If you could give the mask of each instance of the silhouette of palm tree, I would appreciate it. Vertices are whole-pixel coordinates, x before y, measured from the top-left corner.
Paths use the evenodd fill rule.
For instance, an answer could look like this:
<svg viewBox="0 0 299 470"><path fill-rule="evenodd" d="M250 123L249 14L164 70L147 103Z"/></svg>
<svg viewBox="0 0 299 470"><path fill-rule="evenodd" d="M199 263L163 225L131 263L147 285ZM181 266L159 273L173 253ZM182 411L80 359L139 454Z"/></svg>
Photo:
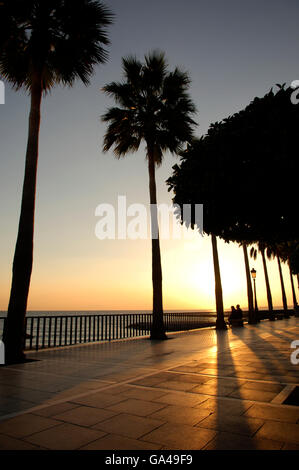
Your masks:
<svg viewBox="0 0 299 470"><path fill-rule="evenodd" d="M190 140L192 136L192 130L195 123L191 117L195 112L195 107L187 92L190 82L189 75L177 68L172 72L168 72L164 52L154 51L145 56L145 63L141 63L134 57L123 58L122 63L124 78L124 82L113 82L104 86L103 91L113 98L119 106L110 108L102 117L103 121L109 123L104 139L103 149L106 153L113 146L116 158L124 157L127 153L137 151L142 141L146 143L146 155L148 163L152 234L152 272L153 294L153 320L151 332L151 339L166 339L163 318L162 287L162 274L157 212L157 203L155 173L155 167L162 163L163 153L168 150L175 155L182 150L182 144Z"/></svg>
<svg viewBox="0 0 299 470"><path fill-rule="evenodd" d="M288 264L292 292L293 300L293 304L295 313L298 313L298 306L295 289L293 277L292 264L292 258L294 254L298 249L298 243L295 239L294 241L284 242L281 243L277 246L281 259Z"/></svg>
<svg viewBox="0 0 299 470"><path fill-rule="evenodd" d="M95 65L106 62L107 54L103 46L109 43L105 28L112 22L112 14L101 2L94 0L25 0L7 0L0 3L0 71L5 80L11 83L14 89L18 90L22 88L28 91L31 101L24 181L18 232L13 264L13 273L7 320L5 324L3 339L5 343L7 362L18 362L25 358L23 351L25 319L33 259L33 247L34 217L40 119L42 95L58 84L71 86L78 78L87 86Z"/></svg>
<svg viewBox="0 0 299 470"><path fill-rule="evenodd" d="M223 297L221 277L219 263L217 243L217 238L215 234L211 234L213 254L214 273L215 279L215 287L216 309L217 314L216 325L216 329L227 329L225 320L224 319Z"/></svg>
<svg viewBox="0 0 299 470"><path fill-rule="evenodd" d="M284 315L286 318L289 317L288 312L287 300L286 295L283 276L281 265L280 257L280 253L279 246L277 245L271 245L269 244L266 249L266 253L269 259L271 258L275 258L275 256L277 260L280 279L282 295L282 299L283 305Z"/></svg>
<svg viewBox="0 0 299 470"><path fill-rule="evenodd" d="M244 242L242 243L241 243L243 250L244 259L246 276L247 286L248 308L248 322L252 324L256 323L257 321L257 317L256 319L257 312L255 312L253 302L253 293L251 277L249 263L247 244L248 243Z"/></svg>
<svg viewBox="0 0 299 470"><path fill-rule="evenodd" d="M267 296L268 305L268 309L271 315L273 311L273 304L271 291L268 273L266 258L266 246L263 242L259 242L257 243L258 249L254 248L256 247L251 247L250 252L250 256L255 260L257 259L257 255L258 251L259 251L262 257L264 273L266 286Z"/></svg>

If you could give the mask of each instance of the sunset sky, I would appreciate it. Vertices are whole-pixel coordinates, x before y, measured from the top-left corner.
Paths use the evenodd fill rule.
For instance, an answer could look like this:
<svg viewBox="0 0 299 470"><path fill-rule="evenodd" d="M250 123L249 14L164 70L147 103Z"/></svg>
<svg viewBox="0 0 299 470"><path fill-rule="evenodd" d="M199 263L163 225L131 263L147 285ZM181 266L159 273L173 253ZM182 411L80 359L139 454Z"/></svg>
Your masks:
<svg viewBox="0 0 299 470"><path fill-rule="evenodd" d="M88 88L78 82L72 89L59 87L43 99L36 205L34 263L28 306L28 310L151 310L152 295L151 282L151 240L99 240L95 234L96 223L95 208L102 203L116 204L119 195L126 195L128 204L137 203L148 204L148 176L143 145L138 152L119 161L114 158L112 151L104 155L101 150L105 126L99 118L113 102L100 91L104 84L121 79L121 58L132 53L142 60L145 54L156 48L164 51L171 70L177 65L189 72L192 82L190 92L198 110L196 136L204 135L211 122L218 121L245 107L256 96L262 96L277 83L289 83L299 78L298 59L298 25L299 5L296 0L265 0L261 1L219 0L150 0L106 0L116 16L114 25L109 28L110 45L108 63L97 68ZM11 278L11 271L20 207L28 123L29 99L24 92L14 92L6 84L6 103L0 106L0 241L0 310L7 310ZM191 240L161 240L164 301L164 309L215 309L211 238L194 234ZM225 308L238 303L247 309L245 272L242 248L219 241L219 252ZM172 193L168 193L165 182L178 159L166 153L163 165L157 171L158 202L171 204ZM250 263L257 271L257 290L259 307L267 305L262 263L259 259ZM269 269L274 305L282 305L277 262L270 261ZM283 266L288 302L292 307L292 301L288 268Z"/></svg>

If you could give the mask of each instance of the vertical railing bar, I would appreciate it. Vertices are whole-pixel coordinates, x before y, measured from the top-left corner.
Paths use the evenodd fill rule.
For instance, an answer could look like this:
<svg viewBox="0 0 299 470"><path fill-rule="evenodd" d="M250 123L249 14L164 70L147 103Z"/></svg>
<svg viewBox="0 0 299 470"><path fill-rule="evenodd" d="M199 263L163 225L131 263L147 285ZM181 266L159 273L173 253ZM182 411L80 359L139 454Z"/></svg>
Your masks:
<svg viewBox="0 0 299 470"><path fill-rule="evenodd" d="M80 328L79 341L80 345L82 342L82 320L83 318L81 314L80 319Z"/></svg>
<svg viewBox="0 0 299 470"><path fill-rule="evenodd" d="M65 316L65 320L64 324L65 330L64 334L65 340L65 345L69 344L68 343L68 316Z"/></svg>
<svg viewBox="0 0 299 470"><path fill-rule="evenodd" d="M39 333L40 321L40 317L38 317L37 320L36 335L36 341L35 350L38 351L39 347Z"/></svg>
<svg viewBox="0 0 299 470"><path fill-rule="evenodd" d="M73 334L72 336L73 330L73 316L71 316L70 319L70 345L72 345L72 338Z"/></svg>
<svg viewBox="0 0 299 470"><path fill-rule="evenodd" d="M75 317L75 338L74 342L75 340L74 344L77 344L77 330L78 318L80 317L76 316Z"/></svg>
<svg viewBox="0 0 299 470"><path fill-rule="evenodd" d="M30 340L29 345L30 343L29 347L31 351L32 348L33 340L33 331L34 321L34 317L31 317L30 333Z"/></svg>
<svg viewBox="0 0 299 470"><path fill-rule="evenodd" d="M48 317L49 321L48 336L48 346L50 349L51 345L51 333L52 321L52 317Z"/></svg>
<svg viewBox="0 0 299 470"><path fill-rule="evenodd" d="M57 316L55 316L54 321L54 347L56 346L57 330Z"/></svg>
<svg viewBox="0 0 299 470"><path fill-rule="evenodd" d="M86 329L87 317L85 314L84 319L84 343L86 343Z"/></svg>
<svg viewBox="0 0 299 470"><path fill-rule="evenodd" d="M42 333L42 348L46 347L45 346L45 325L46 317L43 317Z"/></svg>
<svg viewBox="0 0 299 470"><path fill-rule="evenodd" d="M59 346L62 346L62 317L60 317L59 322Z"/></svg>

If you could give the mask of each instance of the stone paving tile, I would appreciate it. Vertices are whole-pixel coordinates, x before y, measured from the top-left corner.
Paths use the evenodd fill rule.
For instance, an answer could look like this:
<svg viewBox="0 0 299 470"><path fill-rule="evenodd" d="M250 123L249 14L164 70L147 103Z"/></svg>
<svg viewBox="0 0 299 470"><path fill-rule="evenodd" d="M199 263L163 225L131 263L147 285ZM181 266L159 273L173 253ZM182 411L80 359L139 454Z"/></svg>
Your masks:
<svg viewBox="0 0 299 470"><path fill-rule="evenodd" d="M248 400L264 402L270 402L277 394L276 392L272 392L260 390L247 389L243 388L239 388L229 394L230 397L237 398L245 400Z"/></svg>
<svg viewBox="0 0 299 470"><path fill-rule="evenodd" d="M0 434L0 450L22 450L20 451L27 450L41 450L41 447L33 445L27 442L7 436L3 435Z"/></svg>
<svg viewBox="0 0 299 470"><path fill-rule="evenodd" d="M55 394L55 399L60 399L67 398L81 394L87 393L87 392L91 391L100 390L106 388L108 384L106 383L98 383L97 387L94 383L94 387L89 387L89 385L82 384L78 385L75 386L62 391Z"/></svg>
<svg viewBox="0 0 299 470"><path fill-rule="evenodd" d="M210 410L197 408L192 408L184 406L170 405L150 415L151 418L153 418L172 423L179 423L191 425L194 425L205 418L210 415Z"/></svg>
<svg viewBox="0 0 299 470"><path fill-rule="evenodd" d="M102 438L94 441L87 445L81 447L80 450L126 450L157 450L161 449L161 445L157 444L134 439L128 438L124 436L120 436L115 434L110 434Z"/></svg>
<svg viewBox="0 0 299 470"><path fill-rule="evenodd" d="M146 377L132 381L130 381L130 384L134 385L147 386L154 386L158 384L171 378L169 373L159 373L148 377Z"/></svg>
<svg viewBox="0 0 299 470"><path fill-rule="evenodd" d="M40 416L49 417L51 417L57 414L62 413L71 409L73 409L79 406L80 405L68 402L64 402L62 403L56 404L32 411L32 414Z"/></svg>
<svg viewBox="0 0 299 470"><path fill-rule="evenodd" d="M179 391L189 391L193 390L196 386L196 383L185 382L181 381L172 380L168 380L160 383L156 385L156 386L162 389L176 390Z"/></svg>
<svg viewBox="0 0 299 470"><path fill-rule="evenodd" d="M156 399L154 401L171 405L190 407L195 407L195 406L200 404L207 400L207 399L211 397L207 395L203 395L188 393L180 392L174 393L176 392L172 392L168 393L163 395L163 396Z"/></svg>
<svg viewBox="0 0 299 470"><path fill-rule="evenodd" d="M285 443L282 448L282 450L295 450L299 451L299 443L298 445L293 443Z"/></svg>
<svg viewBox="0 0 299 470"><path fill-rule="evenodd" d="M234 434L227 432L219 432L216 437L205 446L203 450L281 450L283 443L278 442L265 439L258 439L252 438L245 436Z"/></svg>
<svg viewBox="0 0 299 470"><path fill-rule="evenodd" d="M198 374L194 374L182 373L172 372L170 373L169 374L169 380L174 381L176 381L193 384L203 384L207 383L210 379L210 377Z"/></svg>
<svg viewBox="0 0 299 470"><path fill-rule="evenodd" d="M166 422L152 417L143 417L130 414L120 414L100 423L92 427L94 428L110 434L116 434L125 436L131 438L137 439L157 428Z"/></svg>
<svg viewBox="0 0 299 470"><path fill-rule="evenodd" d="M25 438L25 441L35 445L41 446L47 449L56 450L74 450L79 448L104 436L103 432L96 430L78 426L67 423L54 427L41 432L36 433L30 436Z"/></svg>
<svg viewBox="0 0 299 470"><path fill-rule="evenodd" d="M214 368L208 368L201 370L200 374L212 375L217 376L219 375L224 377L227 376L234 375L235 369L230 367L218 369L220 368L216 367Z"/></svg>
<svg viewBox="0 0 299 470"><path fill-rule="evenodd" d="M199 422L197 426L205 428L234 433L243 435L252 436L264 423L264 421L259 419L240 416L231 415L227 413L218 413L216 412Z"/></svg>
<svg viewBox="0 0 299 470"><path fill-rule="evenodd" d="M1 419L7 415L13 413L17 413L23 411L28 410L34 406L35 405L31 402L26 401L22 400L18 400L11 398L7 398L6 396L7 400L0 400L0 415Z"/></svg>
<svg viewBox="0 0 299 470"><path fill-rule="evenodd" d="M138 388L132 388L132 387L127 389L127 390L123 392L123 396L127 398L144 399L142 400L151 401L157 399L165 395L165 392L157 390L142 389Z"/></svg>
<svg viewBox="0 0 299 470"><path fill-rule="evenodd" d="M202 403L196 406L196 408L202 408L207 409L213 412L223 412L238 416L242 415L246 410L252 406L252 403L234 399L224 399L220 397L218 398L210 398Z"/></svg>
<svg viewBox="0 0 299 470"><path fill-rule="evenodd" d="M203 385L199 385L192 389L192 393L196 393L209 395L218 396L226 396L230 395L233 391L237 389L237 386L228 386L221 383L217 384L208 385L208 384Z"/></svg>
<svg viewBox="0 0 299 470"><path fill-rule="evenodd" d="M131 390L131 387L128 385L118 385L116 386L110 387L108 390L106 389L105 393L109 393L111 395L115 395L120 394L127 391Z"/></svg>
<svg viewBox="0 0 299 470"><path fill-rule="evenodd" d="M139 416L147 416L165 407L167 405L161 403L145 401L146 400L130 399L125 400L119 403L108 407L107 409L114 412L132 414Z"/></svg>
<svg viewBox="0 0 299 470"><path fill-rule="evenodd" d="M171 371L178 372L194 373L195 374L200 373L201 370L207 368L205 367L206 366L202 367L195 365L184 365L176 367L175 367L171 369Z"/></svg>
<svg viewBox="0 0 299 470"><path fill-rule="evenodd" d="M296 423L299 419L299 409L283 407L282 405L278 406L259 404L255 404L247 410L244 414L244 416L253 417L262 419L267 420L281 421L285 422Z"/></svg>
<svg viewBox="0 0 299 470"><path fill-rule="evenodd" d="M271 378L273 377L271 375L267 376L264 375L266 374L261 373L249 372L235 371L229 375L231 375L233 377L244 379L257 380L266 380L268 379L274 381L276 380Z"/></svg>
<svg viewBox="0 0 299 470"><path fill-rule="evenodd" d="M10 436L10 437L21 438L43 430L45 429L52 428L60 424L58 421L44 417L31 414L27 414L21 415L14 418L9 419L5 421L0 422L0 433Z"/></svg>
<svg viewBox="0 0 299 470"><path fill-rule="evenodd" d="M8 397L11 399L31 402L32 403L41 403L53 397L54 395L53 393L30 389L5 385L5 386L0 387L0 403L4 397Z"/></svg>
<svg viewBox="0 0 299 470"><path fill-rule="evenodd" d="M115 413L104 409L95 408L84 406L80 406L69 410L53 416L53 419L83 426L92 426L113 416L115 416Z"/></svg>
<svg viewBox="0 0 299 470"><path fill-rule="evenodd" d="M122 394L117 394L113 395L106 392L97 392L81 397L72 399L71 402L77 404L94 407L97 408L104 408L111 405L118 403L126 399Z"/></svg>
<svg viewBox="0 0 299 470"><path fill-rule="evenodd" d="M281 392L283 390L284 386L280 384L261 382L245 382L247 383L241 385L240 388L242 389L246 389L257 390L273 392L277 394Z"/></svg>
<svg viewBox="0 0 299 470"><path fill-rule="evenodd" d="M256 438L262 438L284 442L288 443L292 443L299 444L299 424L280 422L271 421L267 421L256 434Z"/></svg>
<svg viewBox="0 0 299 470"><path fill-rule="evenodd" d="M196 427L185 425L176 426L171 423L167 423L148 434L142 437L142 440L160 444L165 448L177 450L183 449L190 450L198 450L205 446L205 445L216 436L216 432L212 430L196 428Z"/></svg>
<svg viewBox="0 0 299 470"><path fill-rule="evenodd" d="M214 385L218 386L221 385L225 386L234 387L236 388L248 383L245 379L232 378L228 377L223 378L219 377L213 377L215 378L210 378L206 381L205 385Z"/></svg>

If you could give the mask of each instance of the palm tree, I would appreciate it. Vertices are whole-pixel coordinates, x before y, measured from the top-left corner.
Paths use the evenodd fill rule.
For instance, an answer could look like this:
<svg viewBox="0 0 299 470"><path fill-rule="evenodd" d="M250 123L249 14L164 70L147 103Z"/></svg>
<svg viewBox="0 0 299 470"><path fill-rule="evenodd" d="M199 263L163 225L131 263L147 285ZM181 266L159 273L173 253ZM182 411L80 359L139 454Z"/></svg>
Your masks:
<svg viewBox="0 0 299 470"><path fill-rule="evenodd" d="M284 316L287 318L289 317L288 310L286 294L285 289L284 282L281 265L280 256L279 246L277 245L269 245L266 250L268 258L269 257L276 258L277 260L280 279L282 295L283 308L284 312Z"/></svg>
<svg viewBox="0 0 299 470"><path fill-rule="evenodd" d="M217 314L216 325L216 329L227 329L226 324L224 319L223 296L222 291L222 287L220 271L218 252L217 245L217 239L215 235L211 234L213 254L213 258L215 278L215 287L216 309Z"/></svg>
<svg viewBox="0 0 299 470"><path fill-rule="evenodd" d="M290 276L291 287L292 291L293 300L294 312L296 313L298 310L298 304L296 296L295 288L294 284L293 275L290 262L288 259L288 264Z"/></svg>
<svg viewBox="0 0 299 470"><path fill-rule="evenodd" d="M283 262L287 262L289 270L291 286L293 299L294 312L296 313L298 310L298 304L297 302L295 289L293 277L293 269L292 262L294 254L298 249L298 242L296 241L289 241L281 243L276 247L279 251L280 258L281 258Z"/></svg>
<svg viewBox="0 0 299 470"><path fill-rule="evenodd" d="M243 241L242 245L244 257L246 275L247 285L248 307L248 323L253 324L257 322L256 313L254 309L253 302L253 294L251 278L249 263L248 253L247 248L247 244Z"/></svg>
<svg viewBox="0 0 299 470"><path fill-rule="evenodd" d="M273 315L273 304L271 291L269 279L265 253L266 247L264 243L262 242L257 242L258 250L254 247L252 247L250 251L250 255L255 261L257 258L257 251L259 251L262 257L264 273L266 286L267 295L268 307L271 319L275 318Z"/></svg>
<svg viewBox="0 0 299 470"><path fill-rule="evenodd" d="M76 79L80 79L87 86L95 65L106 62L107 54L103 46L109 43L105 28L112 22L112 14L101 2L93 0L7 0L0 3L0 73L17 90L23 88L29 93L31 100L25 170L19 225L13 264L13 272L11 290L3 338L5 345L7 362L18 362L26 359L23 352L25 332L24 328L33 259L34 218L40 118L42 95L46 93L55 85L60 84L72 86Z"/></svg>
<svg viewBox="0 0 299 470"><path fill-rule="evenodd" d="M177 68L172 72L168 72L164 53L154 51L145 57L145 63L141 63L134 57L123 58L122 63L124 78L124 82L113 82L104 86L103 91L113 98L119 106L110 108L102 117L103 121L109 123L104 139L103 149L104 153L114 146L114 153L117 158L124 157L127 153L137 151L142 141L146 143L146 156L148 163L152 235L152 273L153 295L153 319L151 333L151 339L166 339L163 318L162 287L162 274L157 213L157 205L155 174L155 167L161 164L164 152L168 150L175 155L182 150L182 145L192 138L192 129L195 123L190 116L195 112L195 107L187 93L190 83L188 75Z"/></svg>

